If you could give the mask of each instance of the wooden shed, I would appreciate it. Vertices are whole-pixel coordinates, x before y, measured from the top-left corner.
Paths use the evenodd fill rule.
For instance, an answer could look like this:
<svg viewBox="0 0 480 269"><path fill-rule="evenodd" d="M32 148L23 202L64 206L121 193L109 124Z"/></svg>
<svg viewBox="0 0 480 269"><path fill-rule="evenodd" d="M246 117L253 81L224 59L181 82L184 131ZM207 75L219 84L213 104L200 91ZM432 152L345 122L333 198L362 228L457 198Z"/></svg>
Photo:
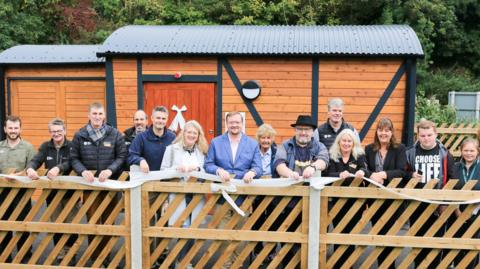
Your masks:
<svg viewBox="0 0 480 269"><path fill-rule="evenodd" d="M4 124L5 115L12 114L20 116L22 120L22 136L37 147L49 137L47 125L52 118L59 117L65 120L67 125L67 135L71 138L76 130L86 123L88 104L95 101L105 103L105 59L95 56L101 46L95 45L19 45L6 50L0 54L1 74L4 82L0 87L2 101L5 105L1 117L1 124Z"/></svg>
<svg viewBox="0 0 480 269"><path fill-rule="evenodd" d="M423 56L421 45L415 33L408 25L380 25L375 26L128 26L115 30L97 50L97 56L105 60L105 64L69 66L78 71L77 76L105 78L105 97L107 107L108 122L122 130L131 126L133 112L141 107L149 113L155 105L186 107L183 115L186 120L195 119L201 123L210 139L224 131L223 117L225 112L236 110L246 112L246 134L253 136L261 123L270 123L278 132L277 143L293 135L290 125L299 114L310 114L320 123L325 122L328 99L341 97L346 103L344 117L357 128L364 143L372 141L374 125L378 117L388 117L392 119L403 142L409 145L413 140L414 111L416 80L416 59ZM71 76L72 71L66 75L58 75L67 70L63 67L37 64L18 67L8 65L3 68L7 92L12 92L12 77L27 76L33 76L27 72L35 72L36 76ZM261 90L257 99L248 99L242 93L246 81L255 81ZM84 115L74 121L66 116L72 130L85 123ZM15 100L23 100L7 94L6 103L12 103L10 111L22 115L22 111L16 112ZM69 96L65 103L56 105L67 109L72 105ZM171 110L170 122L178 112ZM78 94L87 98L86 92Z"/></svg>

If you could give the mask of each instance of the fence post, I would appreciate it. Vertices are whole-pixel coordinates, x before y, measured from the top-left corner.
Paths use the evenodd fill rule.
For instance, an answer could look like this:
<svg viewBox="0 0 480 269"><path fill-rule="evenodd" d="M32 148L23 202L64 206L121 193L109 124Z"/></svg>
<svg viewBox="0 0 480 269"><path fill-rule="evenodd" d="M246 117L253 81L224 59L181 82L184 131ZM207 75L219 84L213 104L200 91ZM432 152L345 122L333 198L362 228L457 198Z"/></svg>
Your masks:
<svg viewBox="0 0 480 269"><path fill-rule="evenodd" d="M320 225L319 221L320 217L320 190L316 190L315 188L310 187L309 190L310 197L309 198L309 213L308 246L308 269L318 268L319 264L319 243Z"/></svg>
<svg viewBox="0 0 480 269"><path fill-rule="evenodd" d="M130 213L131 219L131 261L132 269L142 269L142 225L141 190L141 185L132 189L131 190L131 203L130 207L131 211Z"/></svg>

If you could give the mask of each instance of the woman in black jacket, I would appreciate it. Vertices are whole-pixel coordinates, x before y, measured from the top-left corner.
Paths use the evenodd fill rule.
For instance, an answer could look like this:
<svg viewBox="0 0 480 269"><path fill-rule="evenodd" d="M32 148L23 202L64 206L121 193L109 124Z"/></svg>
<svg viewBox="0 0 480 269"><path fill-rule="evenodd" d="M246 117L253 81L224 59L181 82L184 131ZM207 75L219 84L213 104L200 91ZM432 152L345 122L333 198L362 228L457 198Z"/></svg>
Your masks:
<svg viewBox="0 0 480 269"><path fill-rule="evenodd" d="M338 177L344 180L341 186L349 186L353 178L369 177L370 173L367 169L365 155L359 140L358 135L349 129L345 129L339 133L330 149L330 160L327 172L329 177ZM348 199L333 219L334 232L339 233L350 233L351 231L360 220L364 208L363 204L359 209L348 221L345 217L349 210L352 208L356 201L356 199ZM342 265L350 256L353 252L355 248L354 246L348 246L344 253L341 256L333 267L338 268L342 267ZM335 231L336 229L343 220L348 222L341 231ZM329 206L329 211L338 200L338 198L333 198ZM334 245L335 251L338 247L338 245Z"/></svg>
<svg viewBox="0 0 480 269"><path fill-rule="evenodd" d="M368 168L372 173L370 176L371 179L383 185L387 186L392 178L402 178L405 176L406 158L406 149L404 145L398 143L395 136L395 130L392 121L387 118L382 118L377 125L373 143L368 145L365 150ZM380 231L379 234L386 234L393 225L399 214L398 210L392 215L388 216L383 214L392 205L392 200L385 200L384 202L377 212L372 218L372 226L376 225L381 218L385 224ZM388 254L392 251L392 247L385 247L378 257L378 266L387 258ZM391 268L395 268L395 264L386 264Z"/></svg>

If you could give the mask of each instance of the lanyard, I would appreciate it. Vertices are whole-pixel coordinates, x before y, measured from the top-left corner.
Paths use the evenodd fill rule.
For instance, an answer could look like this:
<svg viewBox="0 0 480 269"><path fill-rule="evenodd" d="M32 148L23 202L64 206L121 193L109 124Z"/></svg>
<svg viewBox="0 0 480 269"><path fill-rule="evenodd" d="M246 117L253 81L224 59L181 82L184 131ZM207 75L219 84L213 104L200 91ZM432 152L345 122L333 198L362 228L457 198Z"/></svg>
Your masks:
<svg viewBox="0 0 480 269"><path fill-rule="evenodd" d="M465 167L462 170L463 177L465 180L465 182L472 179L473 175L474 176L477 169L478 164L478 160L476 160L474 164L471 164L474 166L471 172L469 173L468 171L469 169ZM465 173L465 170L467 170L467 173Z"/></svg>

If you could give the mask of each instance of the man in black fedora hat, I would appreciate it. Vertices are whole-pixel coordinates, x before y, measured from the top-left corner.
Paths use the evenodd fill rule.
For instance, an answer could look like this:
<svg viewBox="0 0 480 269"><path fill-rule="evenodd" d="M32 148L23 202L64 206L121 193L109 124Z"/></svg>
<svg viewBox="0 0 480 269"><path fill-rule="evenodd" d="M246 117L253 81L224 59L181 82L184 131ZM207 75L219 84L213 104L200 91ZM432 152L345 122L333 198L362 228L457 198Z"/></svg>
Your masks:
<svg viewBox="0 0 480 269"><path fill-rule="evenodd" d="M295 123L290 125L295 128L295 136L287 140L280 145L277 150L274 163L275 170L279 176L296 179L302 178L307 179L312 177L316 171L322 171L326 169L329 162L329 157L327 148L320 142L313 139L313 133L316 128L316 124L309 115L299 115ZM289 203L286 208L276 220L272 226L273 230L277 230L288 217L301 199L294 197ZM294 256L300 249L299 244L295 244L283 259L282 264L287 265ZM286 230L289 232L295 232L302 222L302 217L300 213Z"/></svg>
<svg viewBox="0 0 480 269"><path fill-rule="evenodd" d="M284 142L282 144L278 149L275 158L274 165L275 169L279 176L297 179L303 178L306 179L311 177L317 171L321 171L325 170L329 161L328 151L324 144L312 139L314 131L317 128L316 124L309 115L299 115L296 122L290 125L295 128L295 136Z"/></svg>

